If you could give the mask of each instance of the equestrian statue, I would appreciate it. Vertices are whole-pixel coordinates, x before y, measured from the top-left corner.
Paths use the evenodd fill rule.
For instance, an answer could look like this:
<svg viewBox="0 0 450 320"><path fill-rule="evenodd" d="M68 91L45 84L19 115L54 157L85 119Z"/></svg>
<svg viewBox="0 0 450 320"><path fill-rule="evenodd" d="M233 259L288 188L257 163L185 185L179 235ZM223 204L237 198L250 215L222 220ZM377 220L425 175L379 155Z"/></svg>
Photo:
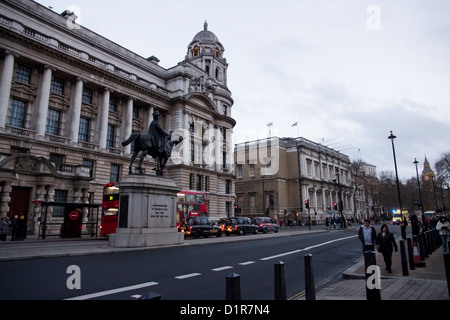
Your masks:
<svg viewBox="0 0 450 320"><path fill-rule="evenodd" d="M178 141L171 141L172 132L166 133L159 123L160 112L156 109L153 113L153 120L150 125L148 133L132 133L129 138L122 143L123 147L134 141L134 151L129 166L129 174L132 174L132 165L139 152L141 153L138 169L139 173L142 174L142 163L146 156L149 155L157 160L156 175L160 176L164 176L164 170L167 162L171 155L172 148L183 140L182 136L179 137Z"/></svg>

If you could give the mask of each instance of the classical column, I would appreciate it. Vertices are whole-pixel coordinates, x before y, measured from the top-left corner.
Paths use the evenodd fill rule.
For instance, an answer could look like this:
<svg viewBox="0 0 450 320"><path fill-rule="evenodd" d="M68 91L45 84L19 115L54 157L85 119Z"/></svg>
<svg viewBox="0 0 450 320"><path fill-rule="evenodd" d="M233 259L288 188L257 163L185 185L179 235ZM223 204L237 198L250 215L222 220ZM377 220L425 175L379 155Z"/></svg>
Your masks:
<svg viewBox="0 0 450 320"><path fill-rule="evenodd" d="M3 64L3 68L2 73L0 79L0 131L4 131L6 126L7 113L9 106L9 101L12 82L14 68L14 64L15 54L8 50L6 50Z"/></svg>
<svg viewBox="0 0 450 320"><path fill-rule="evenodd" d="M182 142L183 146L183 164L186 165L191 165L190 145L191 141L190 130L189 132L190 125L189 120L190 116L189 112L185 111L184 127L187 136L185 137L184 138Z"/></svg>
<svg viewBox="0 0 450 320"><path fill-rule="evenodd" d="M153 120L153 116L154 108L153 106L150 106L149 110L148 119L148 124L147 128L149 129L150 125L151 124Z"/></svg>
<svg viewBox="0 0 450 320"><path fill-rule="evenodd" d="M124 138L126 139L131 135L132 131L132 123L133 107L133 103L134 99L131 97L129 97L127 102L126 113L126 117L124 123ZM129 154L131 150L131 144L128 145L124 147L125 154Z"/></svg>
<svg viewBox="0 0 450 320"><path fill-rule="evenodd" d="M222 166L223 162L222 155L222 141L221 128L219 127L218 126L215 130L215 148L214 152L216 167L216 171L222 172Z"/></svg>
<svg viewBox="0 0 450 320"><path fill-rule="evenodd" d="M70 135L70 145L75 146L78 144L79 125L81 112L82 97L83 87L83 82L84 82L81 78L77 78L75 85L75 91L73 99L73 103L71 107L71 112Z"/></svg>
<svg viewBox="0 0 450 320"><path fill-rule="evenodd" d="M47 120L48 109L50 93L52 73L52 68L45 64L44 68L42 80L40 89L38 94L37 107L37 113L35 114L36 118L36 138L40 140L44 140L45 136Z"/></svg>
<svg viewBox="0 0 450 320"><path fill-rule="evenodd" d="M98 142L100 151L105 151L106 149L107 132L108 124L109 108L110 96L110 92L111 90L107 88L106 87L103 93L103 98L101 112L100 121L100 125L99 140Z"/></svg>

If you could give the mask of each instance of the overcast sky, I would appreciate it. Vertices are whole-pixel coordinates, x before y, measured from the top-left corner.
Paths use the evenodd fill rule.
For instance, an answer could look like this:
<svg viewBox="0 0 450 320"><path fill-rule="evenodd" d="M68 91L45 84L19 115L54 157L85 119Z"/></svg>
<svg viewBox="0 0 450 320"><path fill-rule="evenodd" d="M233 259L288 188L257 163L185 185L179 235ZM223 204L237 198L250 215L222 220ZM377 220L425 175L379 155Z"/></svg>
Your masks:
<svg viewBox="0 0 450 320"><path fill-rule="evenodd" d="M234 132L235 142L268 137L268 123L273 122L271 135L291 137L299 136L328 146L346 154L353 160L361 159L376 166L378 171L394 171L392 144L388 138L391 129L397 137L394 141L400 180L416 176L414 157L419 161L419 175L422 171L425 154L433 167L444 152L450 151L450 1L378 0L280 0L276 1L230 0L225 1L209 0L108 0L38 0L45 6L50 6L58 13L70 8L79 13L81 25L144 57L156 56L164 68L171 68L184 59L189 44L207 19L208 27L225 47L224 55L228 63L228 85L234 100L232 115L237 122Z"/></svg>

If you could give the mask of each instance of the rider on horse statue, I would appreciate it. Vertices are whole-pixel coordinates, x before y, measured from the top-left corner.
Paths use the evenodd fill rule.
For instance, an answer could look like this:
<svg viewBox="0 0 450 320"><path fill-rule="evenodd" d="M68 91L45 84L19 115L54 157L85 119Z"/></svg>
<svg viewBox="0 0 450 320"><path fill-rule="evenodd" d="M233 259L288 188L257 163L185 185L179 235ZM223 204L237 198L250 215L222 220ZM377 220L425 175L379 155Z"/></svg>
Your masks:
<svg viewBox="0 0 450 320"><path fill-rule="evenodd" d="M155 110L152 115L153 115L153 120L150 125L148 133L150 137L151 143L154 148L156 148L159 153L170 152L171 152L171 150L167 150L167 139L168 133L166 133L164 129L161 126L159 122L160 112L157 110Z"/></svg>
<svg viewBox="0 0 450 320"><path fill-rule="evenodd" d="M179 137L178 141L172 141L172 132L168 133L164 131L159 122L160 112L156 109L152 114L154 119L150 125L148 133L132 133L129 138L122 143L123 147L133 142L134 142L134 151L129 166L129 173L132 174L132 165L138 153L141 152L141 155L138 168L138 172L142 174L142 162L147 154L157 159L156 175L163 176L166 163L171 156L172 148L183 140L182 136Z"/></svg>

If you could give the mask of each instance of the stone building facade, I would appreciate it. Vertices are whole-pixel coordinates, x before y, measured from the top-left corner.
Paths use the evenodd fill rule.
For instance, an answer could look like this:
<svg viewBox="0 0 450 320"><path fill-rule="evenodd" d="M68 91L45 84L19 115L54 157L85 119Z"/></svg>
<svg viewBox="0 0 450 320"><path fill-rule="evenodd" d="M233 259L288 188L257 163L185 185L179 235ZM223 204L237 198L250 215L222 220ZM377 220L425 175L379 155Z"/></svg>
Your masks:
<svg viewBox="0 0 450 320"><path fill-rule="evenodd" d="M7 0L0 3L0 216L24 215L30 232L36 233L41 219L40 201L54 201L88 203L101 203L103 184L118 181L127 173L133 146L122 147L121 143L133 132L147 132L155 109L162 114L160 122L167 133L173 130L172 139L183 136L183 143L176 146L166 169L166 176L174 180L180 188L204 191L207 196L209 215L214 218L225 216L232 208L235 201L232 138L232 130L236 123L232 116L233 100L227 85L228 64L224 56L224 47L206 23L189 44L185 58L172 68L166 69L158 65L159 60L155 57L144 58L76 23L73 13L67 10L60 14L32 1ZM149 156L144 162L144 170L151 175L156 164ZM53 212L51 220L61 221L61 213Z"/></svg>
<svg viewBox="0 0 450 320"><path fill-rule="evenodd" d="M334 204L342 201L342 215L350 220L354 215L354 188L351 177L350 160L348 156L323 145L308 140L304 138L284 138L273 137L264 139L242 143L235 146L236 183L237 214L252 216L262 215L269 216L277 220L289 220L301 223L307 222L309 218L318 223L323 223L326 217L340 216L339 207L335 208ZM305 206L305 200L309 200L309 213Z"/></svg>

